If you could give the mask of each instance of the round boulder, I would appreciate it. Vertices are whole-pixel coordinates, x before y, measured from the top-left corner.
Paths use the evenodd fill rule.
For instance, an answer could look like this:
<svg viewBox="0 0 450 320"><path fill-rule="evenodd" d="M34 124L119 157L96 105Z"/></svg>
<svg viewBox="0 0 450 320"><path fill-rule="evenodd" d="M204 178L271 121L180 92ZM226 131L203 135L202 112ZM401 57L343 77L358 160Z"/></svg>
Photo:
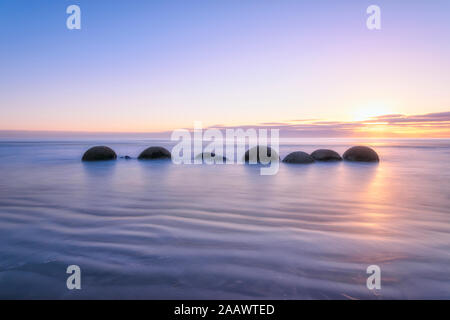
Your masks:
<svg viewBox="0 0 450 320"><path fill-rule="evenodd" d="M111 148L104 146L96 146L87 150L84 154L82 158L82 161L98 161L111 160L115 160L117 157L116 153Z"/></svg>
<svg viewBox="0 0 450 320"><path fill-rule="evenodd" d="M227 161L227 158L223 156L219 155L217 155L213 152L209 153L210 152L204 152L202 153L197 155L196 158L197 159L201 159L205 161L206 162L220 162L220 161L224 163Z"/></svg>
<svg viewBox="0 0 450 320"><path fill-rule="evenodd" d="M379 157L377 153L371 148L366 146L354 146L356 147L352 147L346 151L343 155L344 160L350 161L369 162L379 162Z"/></svg>
<svg viewBox="0 0 450 320"><path fill-rule="evenodd" d="M289 154L283 159L283 162L287 163L300 164L307 164L312 163L315 161L314 160L308 153L300 151L296 151Z"/></svg>
<svg viewBox="0 0 450 320"><path fill-rule="evenodd" d="M244 161L247 163L261 163L262 159L264 163L270 160L274 159L275 161L279 161L279 155L273 150L269 147L265 146L256 146L246 151L246 152L244 156ZM260 153L262 156L264 157L260 157Z"/></svg>
<svg viewBox="0 0 450 320"><path fill-rule="evenodd" d="M138 159L143 160L164 159L170 159L171 157L171 153L166 149L162 147L150 147L141 152L143 153L139 155Z"/></svg>
<svg viewBox="0 0 450 320"><path fill-rule="evenodd" d="M342 159L342 157L336 152L332 150L328 149L317 149L319 150L315 150L311 155L312 158L317 161L341 161Z"/></svg>

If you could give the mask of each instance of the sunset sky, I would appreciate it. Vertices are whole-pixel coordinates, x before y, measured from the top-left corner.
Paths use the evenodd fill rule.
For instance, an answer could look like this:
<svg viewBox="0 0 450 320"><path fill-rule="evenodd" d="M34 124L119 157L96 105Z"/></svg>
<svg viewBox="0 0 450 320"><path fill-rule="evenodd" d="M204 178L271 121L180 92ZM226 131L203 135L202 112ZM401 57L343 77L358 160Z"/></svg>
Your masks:
<svg viewBox="0 0 450 320"><path fill-rule="evenodd" d="M182 128L192 128L194 121L202 121L205 127L263 126L280 128L289 135L308 136L450 137L450 0L391 0L351 1L249 0L85 1L1 0L0 5L0 130L119 132L159 132ZM81 30L67 30L66 25L66 7L72 4L80 5L82 18ZM381 9L381 30L370 31L366 27L366 7L376 3Z"/></svg>

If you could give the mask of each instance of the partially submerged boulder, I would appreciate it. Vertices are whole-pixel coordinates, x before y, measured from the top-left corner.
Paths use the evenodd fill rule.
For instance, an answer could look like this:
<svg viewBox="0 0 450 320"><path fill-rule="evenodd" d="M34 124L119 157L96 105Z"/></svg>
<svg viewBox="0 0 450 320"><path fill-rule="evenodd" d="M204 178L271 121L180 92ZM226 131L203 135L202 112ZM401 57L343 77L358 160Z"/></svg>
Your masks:
<svg viewBox="0 0 450 320"><path fill-rule="evenodd" d="M171 153L166 149L162 147L156 146L152 147L150 147L146 149L139 155L138 159L143 160L165 159L171 159Z"/></svg>
<svg viewBox="0 0 450 320"><path fill-rule="evenodd" d="M204 152L199 154L194 158L198 159L202 159L205 162L211 163L215 162L224 163L228 160L227 159L225 156L217 155L213 152L209 153L210 152Z"/></svg>
<svg viewBox="0 0 450 320"><path fill-rule="evenodd" d="M296 151L289 154L283 159L283 162L287 163L300 164L307 164L312 163L315 161L314 160L308 153L300 151Z"/></svg>
<svg viewBox="0 0 450 320"><path fill-rule="evenodd" d="M82 158L82 161L100 161L111 160L115 160L117 157L116 153L111 148L104 146L96 146L87 150L84 154Z"/></svg>
<svg viewBox="0 0 450 320"><path fill-rule="evenodd" d="M267 146L256 146L246 151L245 155L244 156L244 162L253 164L260 163L267 163L273 160L274 161L278 161L280 160L279 156L276 151L272 150L273 149Z"/></svg>
<svg viewBox="0 0 450 320"><path fill-rule="evenodd" d="M379 157L377 153L371 148L366 146L354 146L356 147L352 147L346 151L343 155L344 160L350 161L369 162L379 162Z"/></svg>
<svg viewBox="0 0 450 320"><path fill-rule="evenodd" d="M343 159L342 158L336 151L328 149L317 149L319 150L315 150L311 155L312 158L317 161L340 161Z"/></svg>

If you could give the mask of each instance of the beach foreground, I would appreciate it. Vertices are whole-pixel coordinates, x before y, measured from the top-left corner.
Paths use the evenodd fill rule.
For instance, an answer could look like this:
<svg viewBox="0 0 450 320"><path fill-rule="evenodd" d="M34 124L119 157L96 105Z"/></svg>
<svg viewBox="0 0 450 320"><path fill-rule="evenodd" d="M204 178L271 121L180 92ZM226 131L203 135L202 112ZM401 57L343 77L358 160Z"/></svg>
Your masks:
<svg viewBox="0 0 450 320"><path fill-rule="evenodd" d="M373 146L382 161L376 164L340 162L299 165L282 164L275 176L260 176L258 166L240 165L175 165L168 161L144 161L119 159L108 162L82 163L80 158L89 146L106 144L121 156L128 155L134 157L151 144L172 147L169 141L120 140L108 141L2 141L0 147L0 298L47 298L66 299L89 298L210 299L273 299L448 298L450 294L450 169L450 139L411 140L299 139L280 143L280 156L299 150L311 152L319 148L331 148L342 154L349 146L361 144ZM377 264L382 269L382 290L371 291L366 288L366 267ZM82 290L66 290L66 267L78 264L82 271Z"/></svg>

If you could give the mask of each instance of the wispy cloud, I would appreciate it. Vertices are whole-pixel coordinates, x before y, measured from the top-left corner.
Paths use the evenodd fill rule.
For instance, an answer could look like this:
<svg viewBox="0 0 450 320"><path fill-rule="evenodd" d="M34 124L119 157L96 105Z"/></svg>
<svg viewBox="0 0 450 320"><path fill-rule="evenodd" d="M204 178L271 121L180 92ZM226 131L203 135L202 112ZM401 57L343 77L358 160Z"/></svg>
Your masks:
<svg viewBox="0 0 450 320"><path fill-rule="evenodd" d="M399 114L389 115L385 115L374 117L369 120L365 121L365 123L371 123L380 121L387 122L392 124L399 123L408 123L412 124L423 123L434 123L432 124L441 123L446 123L450 122L450 112L444 112L440 113L432 113L420 115L414 115L410 116Z"/></svg>
<svg viewBox="0 0 450 320"><path fill-rule="evenodd" d="M444 112L440 113L431 113L419 115L390 114L374 117L361 121L330 121L323 119L299 119L283 122L267 122L256 125L251 125L241 126L242 129L252 128L279 129L282 135L288 137L347 137L351 136L380 137L450 137L450 112ZM214 128L221 129L233 128L226 126L214 126Z"/></svg>
<svg viewBox="0 0 450 320"><path fill-rule="evenodd" d="M362 121L331 121L324 119L299 119L282 122L268 122L244 125L237 127L246 130L251 128L256 129L279 129L281 137L417 137L450 138L450 112L442 112L417 115L390 114L372 117ZM170 138L171 131L161 132L139 132L135 133L131 132L97 132L93 133L85 132L57 132L35 131L0 131L0 138L16 138L21 139L30 138L73 137L99 137L108 138L127 137L137 139L153 138L156 139L165 139ZM218 124L207 128L213 128L221 130L232 129L236 129L236 127ZM192 130L192 127L188 127L187 130Z"/></svg>

